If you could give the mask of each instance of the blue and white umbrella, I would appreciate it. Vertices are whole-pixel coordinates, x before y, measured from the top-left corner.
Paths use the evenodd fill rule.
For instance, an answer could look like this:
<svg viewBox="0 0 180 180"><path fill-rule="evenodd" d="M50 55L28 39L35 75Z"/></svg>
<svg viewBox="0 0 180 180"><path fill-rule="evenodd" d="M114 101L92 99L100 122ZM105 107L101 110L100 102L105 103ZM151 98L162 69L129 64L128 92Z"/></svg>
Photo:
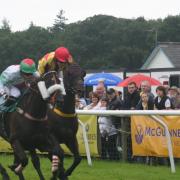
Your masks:
<svg viewBox="0 0 180 180"><path fill-rule="evenodd" d="M87 86L91 86L96 85L100 82L98 81L104 81L105 86L115 86L123 80L119 77L115 75L108 73L97 73L93 75L86 78L85 79L84 84Z"/></svg>

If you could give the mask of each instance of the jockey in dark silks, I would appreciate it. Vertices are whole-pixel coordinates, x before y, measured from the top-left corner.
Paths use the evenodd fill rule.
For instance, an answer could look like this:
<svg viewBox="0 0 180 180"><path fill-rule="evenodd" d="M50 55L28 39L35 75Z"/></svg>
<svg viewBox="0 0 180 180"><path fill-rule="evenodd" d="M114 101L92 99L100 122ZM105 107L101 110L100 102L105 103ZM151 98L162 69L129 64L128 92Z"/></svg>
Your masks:
<svg viewBox="0 0 180 180"><path fill-rule="evenodd" d="M18 98L20 97L22 89L22 84L29 81L32 81L38 77L39 77L38 73L36 70L35 62L31 59L27 58L23 60L22 60L20 64L18 65L12 65L7 68L1 73L0 78L0 104L1 106L2 102L7 100L8 103L8 99L14 99L14 101Z"/></svg>

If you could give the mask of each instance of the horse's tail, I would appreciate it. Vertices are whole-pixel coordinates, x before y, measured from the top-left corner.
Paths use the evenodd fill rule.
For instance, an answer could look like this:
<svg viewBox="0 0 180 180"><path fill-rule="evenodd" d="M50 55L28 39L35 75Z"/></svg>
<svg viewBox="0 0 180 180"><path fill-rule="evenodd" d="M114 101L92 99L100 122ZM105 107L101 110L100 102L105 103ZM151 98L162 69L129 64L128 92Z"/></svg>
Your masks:
<svg viewBox="0 0 180 180"><path fill-rule="evenodd" d="M0 173L2 177L2 180L10 180L10 178L5 168L0 164Z"/></svg>

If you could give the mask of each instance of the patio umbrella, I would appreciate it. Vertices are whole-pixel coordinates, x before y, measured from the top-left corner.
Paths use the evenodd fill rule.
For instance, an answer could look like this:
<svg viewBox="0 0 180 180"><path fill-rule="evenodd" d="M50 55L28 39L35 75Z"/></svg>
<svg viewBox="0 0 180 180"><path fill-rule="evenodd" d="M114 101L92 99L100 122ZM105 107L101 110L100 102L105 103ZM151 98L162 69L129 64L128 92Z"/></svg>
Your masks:
<svg viewBox="0 0 180 180"><path fill-rule="evenodd" d="M152 85L157 86L162 85L159 81L151 77L140 74L136 74L138 75L134 75L130 77L129 77L123 81L118 84L117 86L123 87L127 87L130 82L135 82L137 85L139 87L142 81L147 81Z"/></svg>
<svg viewBox="0 0 180 180"><path fill-rule="evenodd" d="M98 81L102 81L103 80L104 81L104 85L107 86L115 86L120 82L123 80L119 77L110 73L97 73L93 75L86 78L85 79L84 84L87 86L91 86L96 85L100 82Z"/></svg>

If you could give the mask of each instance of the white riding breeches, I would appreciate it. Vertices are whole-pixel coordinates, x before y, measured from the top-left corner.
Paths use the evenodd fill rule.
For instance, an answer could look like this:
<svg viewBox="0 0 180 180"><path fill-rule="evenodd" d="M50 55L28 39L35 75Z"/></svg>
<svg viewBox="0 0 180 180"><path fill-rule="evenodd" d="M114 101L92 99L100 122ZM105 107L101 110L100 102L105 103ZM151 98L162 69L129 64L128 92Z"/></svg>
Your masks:
<svg viewBox="0 0 180 180"><path fill-rule="evenodd" d="M5 86L4 89L5 93L9 96L11 96L17 98L21 95L21 93L19 89L14 86Z"/></svg>

